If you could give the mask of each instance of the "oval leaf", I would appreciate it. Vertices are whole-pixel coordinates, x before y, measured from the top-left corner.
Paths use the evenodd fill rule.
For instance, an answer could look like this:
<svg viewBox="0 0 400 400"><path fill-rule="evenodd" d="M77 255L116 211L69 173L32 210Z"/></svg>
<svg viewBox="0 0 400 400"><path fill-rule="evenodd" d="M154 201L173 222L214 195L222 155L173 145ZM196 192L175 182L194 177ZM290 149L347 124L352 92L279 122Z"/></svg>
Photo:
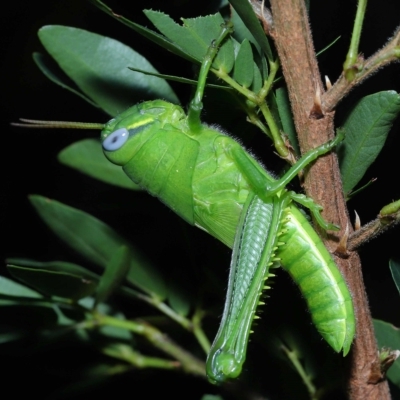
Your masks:
<svg viewBox="0 0 400 400"><path fill-rule="evenodd" d="M241 0L230 0L230 3L238 14L247 28L251 33L269 60L273 60L272 52L267 38L252 8L250 2Z"/></svg>
<svg viewBox="0 0 400 400"><path fill-rule="evenodd" d="M86 279L80 275L75 275L67 273L36 268L24 267L13 265L7 265L7 267L12 276L25 283L47 296L56 296L76 300L91 295L96 290L97 284L97 280L95 281Z"/></svg>
<svg viewBox="0 0 400 400"><path fill-rule="evenodd" d="M256 46L258 53L261 53L261 50L257 42L252 34L246 26L234 8L232 8L231 11L231 21L233 22L234 28L233 37L240 43L242 43L244 39L245 39L249 40L252 44Z"/></svg>
<svg viewBox="0 0 400 400"><path fill-rule="evenodd" d="M53 200L36 195L30 197L31 202L41 217L50 228L65 242L71 247L89 260L98 265L105 268L112 257L122 245L129 248L131 256L131 267L127 278L130 283L155 296L164 299L166 295L166 289L164 281L160 273L141 256L127 241L117 234L114 230L104 223L91 215Z"/></svg>
<svg viewBox="0 0 400 400"><path fill-rule="evenodd" d="M204 57L213 40L217 38L221 31L221 25L224 21L220 14L216 14L208 16L189 19L182 19L184 26L178 24L169 16L161 12L150 10L144 10L145 14L161 33L189 54L200 62ZM212 66L216 68L223 68L228 74L231 70L234 63L234 57L233 44L231 40L226 40L219 49Z"/></svg>
<svg viewBox="0 0 400 400"><path fill-rule="evenodd" d="M113 117L139 101L162 98L175 103L179 102L171 87L163 80L152 76L148 76L130 71L127 67L133 67L157 73L153 66L142 56L127 46L115 40L77 28L58 26L45 26L39 30L39 37L43 45L64 71L77 85L81 90L105 111Z"/></svg>
<svg viewBox="0 0 400 400"><path fill-rule="evenodd" d="M172 42L164 36L158 33L140 25L133 22L121 15L115 14L112 9L100 1L98 0L93 0L93 1L97 7L118 21L124 24L143 36L144 37L152 41L162 48L187 60L194 63L200 60L197 60L191 56L176 44Z"/></svg>
<svg viewBox="0 0 400 400"><path fill-rule="evenodd" d="M367 96L360 100L348 116L343 126L346 136L344 143L339 148L340 166L343 183L343 188L345 193L349 193L361 179L364 175L366 171L376 158L380 152L385 142L386 138L394 120L400 111L400 96L394 91L384 91Z"/></svg>
<svg viewBox="0 0 400 400"><path fill-rule="evenodd" d="M94 280L99 280L100 276L76 264L62 261L58 261L42 262L31 260L19 258L8 258L6 261L7 263L24 267L33 267L45 270L51 272L60 272L68 274L77 275L81 276L83 279Z"/></svg>
<svg viewBox="0 0 400 400"><path fill-rule="evenodd" d="M105 271L100 280L96 295L95 306L96 306L100 303L105 302L106 300L120 284L125 278L129 270L130 266L130 253L128 247L122 245L112 257L106 266Z"/></svg>
<svg viewBox="0 0 400 400"><path fill-rule="evenodd" d="M261 73L256 63L254 61L253 66L253 81L251 86L251 90L256 93L258 93L262 87L263 82L262 78Z"/></svg>
<svg viewBox="0 0 400 400"><path fill-rule="evenodd" d="M238 53L236 57L233 76L236 81L241 85L247 88L252 84L254 73L254 69L253 65L254 63L253 58L253 54L251 46L249 41L246 38L241 44Z"/></svg>
<svg viewBox="0 0 400 400"><path fill-rule="evenodd" d="M190 309L192 301L192 296L193 294L192 285L189 283L194 281L194 277L190 273L190 271L184 271L178 268L173 268L170 272L169 276L168 285L168 301L172 308L179 314L185 317L189 314Z"/></svg>
<svg viewBox="0 0 400 400"><path fill-rule="evenodd" d="M89 103L95 107L98 107L97 104L92 101L86 96L77 89L73 87L74 83L65 75L51 58L37 52L33 53L33 58L36 64L41 71L49 80L63 88L68 90L82 98Z"/></svg>
<svg viewBox="0 0 400 400"><path fill-rule="evenodd" d="M141 190L141 188L137 185L123 172L121 167L113 164L106 159L103 153L102 147L99 140L93 139L85 139L74 143L62 150L58 155L58 159L61 163L77 170L96 179L100 180L109 184L133 190Z"/></svg>
<svg viewBox="0 0 400 400"><path fill-rule="evenodd" d="M5 277L0 276L0 295L21 297L36 298L42 298L42 295L35 291L25 286L15 282Z"/></svg>
<svg viewBox="0 0 400 400"><path fill-rule="evenodd" d="M392 259L389 263L389 267L394 281L397 288L400 294L400 262Z"/></svg>
<svg viewBox="0 0 400 400"><path fill-rule="evenodd" d="M25 335L26 337L26 331L25 333L21 332L10 332L8 333L0 333L0 345L6 343L12 342L24 338Z"/></svg>

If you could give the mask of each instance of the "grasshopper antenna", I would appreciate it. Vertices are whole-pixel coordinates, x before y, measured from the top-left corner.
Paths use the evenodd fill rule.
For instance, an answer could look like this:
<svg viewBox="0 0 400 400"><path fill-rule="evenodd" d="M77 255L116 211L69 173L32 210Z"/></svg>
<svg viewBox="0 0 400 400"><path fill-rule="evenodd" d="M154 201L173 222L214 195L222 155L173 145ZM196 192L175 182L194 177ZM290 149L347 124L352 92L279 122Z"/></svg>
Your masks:
<svg viewBox="0 0 400 400"><path fill-rule="evenodd" d="M21 122L11 123L12 126L27 128L48 128L71 129L92 129L101 130L104 128L104 124L98 123L70 122L71 121L54 121L36 120L20 118Z"/></svg>

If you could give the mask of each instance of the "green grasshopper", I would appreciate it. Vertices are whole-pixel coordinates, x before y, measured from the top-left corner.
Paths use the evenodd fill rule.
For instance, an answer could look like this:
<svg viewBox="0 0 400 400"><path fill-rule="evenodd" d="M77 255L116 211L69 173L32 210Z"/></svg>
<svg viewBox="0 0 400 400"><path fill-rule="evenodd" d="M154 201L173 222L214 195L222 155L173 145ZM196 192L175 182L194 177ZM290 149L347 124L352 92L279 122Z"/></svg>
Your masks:
<svg viewBox="0 0 400 400"><path fill-rule="evenodd" d="M355 333L355 322L351 296L344 280L326 248L308 221L293 202L298 203L308 208L320 226L326 230L338 229L335 225L325 222L320 214L322 207L303 195L286 190L286 185L305 167L321 155L327 153L344 138L340 134L333 140L307 153L278 180L271 177L258 162L234 140L214 128L201 123L202 99L209 70L219 46L231 30L224 26L220 35L210 46L201 66L196 92L186 115L181 107L161 100L147 101L132 107L105 124L82 124L82 127L102 128L101 137L104 153L111 162L121 166L129 177L159 199L189 223L204 230L233 249L226 300L221 323L207 359L207 374L210 381L216 383L238 377L244 364L251 327L262 292L266 288L266 280L271 276L270 269L281 264L298 285L307 302L314 324L322 336L336 352L348 353ZM73 123L70 127L79 127L79 123ZM63 122L57 126L68 127ZM44 126L55 126L52 122Z"/></svg>
<svg viewBox="0 0 400 400"><path fill-rule="evenodd" d="M315 325L320 333L336 352L348 353L356 329L351 296L344 280L326 248L310 224L292 201L298 202L309 209L319 224L326 230L338 228L324 221L320 215L321 207L308 198L285 189L286 185L307 165L321 155L331 150L343 137L339 134L336 139L305 154L282 178L275 180L234 140L216 129L201 123L202 98L207 75L218 46L229 32L225 26L220 36L210 47L202 64L196 92L186 116L181 107L161 100L149 101L134 106L107 123L101 133L101 137L104 153L111 162L121 166L129 177L159 199L189 223L203 229L233 249L227 295L221 324L207 359L207 374L210 381L216 383L239 376L245 359L247 344L261 293L270 274L269 269L276 263L281 264L299 286L307 302Z"/></svg>

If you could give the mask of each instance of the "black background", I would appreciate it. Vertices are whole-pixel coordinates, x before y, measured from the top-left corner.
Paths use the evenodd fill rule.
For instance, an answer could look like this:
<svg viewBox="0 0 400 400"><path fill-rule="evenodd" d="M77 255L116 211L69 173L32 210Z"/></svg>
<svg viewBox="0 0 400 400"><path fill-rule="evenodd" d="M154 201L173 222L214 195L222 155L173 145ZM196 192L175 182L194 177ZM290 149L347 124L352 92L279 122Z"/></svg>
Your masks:
<svg viewBox="0 0 400 400"><path fill-rule="evenodd" d="M8 257L23 257L41 260L71 259L72 255L48 230L36 215L27 198L29 194L36 193L56 199L94 214L125 234L136 228L133 223L128 225L122 212L106 210L107 199L116 194L127 197L126 204L128 208L131 195L122 190L111 192L101 184L58 164L55 156L62 148L83 137L96 137L97 133L90 132L26 130L10 127L9 123L21 117L36 119L69 120L91 122L106 122L108 117L74 95L56 86L41 74L30 57L33 51L44 51L36 35L37 30L44 25L57 24L74 26L115 38L132 47L149 59L160 72L190 77L192 73L192 66L148 42L133 31L107 16L86 1L79 0L27 1L16 0L8 4L6 9L2 9L1 64L2 135L1 140L2 184L0 197L1 215L0 255L2 260ZM400 301L388 270L388 261L393 255L400 259L399 243L400 231L398 227L360 249L365 271L365 278L373 316L400 325ZM311 2L311 18L316 50L321 49L341 34L338 44L319 58L322 74L329 76L332 82L339 76L348 43L356 2L343 0L330 2ZM388 143L376 163L366 174L365 182L374 177L379 178L375 184L350 202L350 210L357 210L363 224L374 218L382 206L400 197L399 161L400 141L400 127L397 121L388 139ZM370 1L360 48L367 57L383 45L399 23L400 8L396 2L375 1ZM177 20L180 16L193 17L199 15L203 3L186 0L166 1L108 2L116 11L141 24L151 27L140 11L144 8L160 9L170 14ZM400 90L400 65L397 63L379 72L344 100L337 112L338 126L356 97L384 90ZM171 236L166 226L158 226L157 214L153 216L144 215L161 230L156 239L162 242L162 235ZM191 94L188 88L173 84L184 105ZM160 258L165 257L164 249L168 254L169 242L167 238L165 247L156 247ZM143 201L153 202L157 210L157 201L143 196ZM5 264L1 264L0 274L7 275ZM145 231L147 222L140 222L141 232ZM16 391L26 391L28 387L17 387ZM33 384L32 391L40 390ZM167 218L175 219L169 212ZM144 233L144 242L148 239Z"/></svg>

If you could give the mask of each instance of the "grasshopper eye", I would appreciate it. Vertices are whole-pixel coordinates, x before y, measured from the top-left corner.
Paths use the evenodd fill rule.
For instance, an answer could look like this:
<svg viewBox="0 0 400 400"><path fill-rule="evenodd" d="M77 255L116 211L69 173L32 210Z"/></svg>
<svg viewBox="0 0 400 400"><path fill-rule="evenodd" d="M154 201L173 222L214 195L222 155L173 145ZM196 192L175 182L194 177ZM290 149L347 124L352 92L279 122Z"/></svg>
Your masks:
<svg viewBox="0 0 400 400"><path fill-rule="evenodd" d="M127 140L129 136L129 131L125 128L120 128L112 133L103 141L102 145L104 150L109 151L114 151L120 149L124 144Z"/></svg>

